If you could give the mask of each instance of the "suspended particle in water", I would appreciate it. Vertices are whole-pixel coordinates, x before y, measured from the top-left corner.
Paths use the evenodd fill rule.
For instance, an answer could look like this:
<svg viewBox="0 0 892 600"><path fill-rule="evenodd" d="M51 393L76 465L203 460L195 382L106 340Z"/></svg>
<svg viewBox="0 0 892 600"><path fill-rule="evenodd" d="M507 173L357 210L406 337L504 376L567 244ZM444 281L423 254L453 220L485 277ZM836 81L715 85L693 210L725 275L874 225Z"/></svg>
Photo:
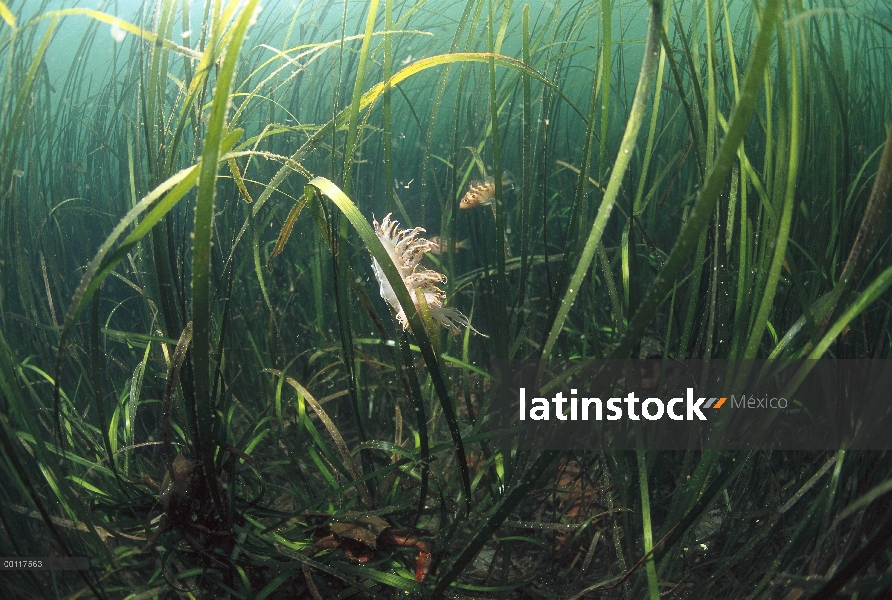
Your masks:
<svg viewBox="0 0 892 600"><path fill-rule="evenodd" d="M181 37L184 39L190 38L192 31L191 29L183 32L182 31Z"/></svg>
<svg viewBox="0 0 892 600"><path fill-rule="evenodd" d="M126 36L126 32L115 22L111 24L110 34L115 42L119 43L123 42Z"/></svg>

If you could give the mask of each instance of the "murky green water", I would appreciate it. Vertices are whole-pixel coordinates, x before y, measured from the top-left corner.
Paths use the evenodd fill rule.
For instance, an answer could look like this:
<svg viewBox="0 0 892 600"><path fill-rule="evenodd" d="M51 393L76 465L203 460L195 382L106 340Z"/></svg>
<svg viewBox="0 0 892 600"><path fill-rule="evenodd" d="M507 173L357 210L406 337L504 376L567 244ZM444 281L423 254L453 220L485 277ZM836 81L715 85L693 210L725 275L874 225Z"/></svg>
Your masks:
<svg viewBox="0 0 892 600"><path fill-rule="evenodd" d="M882 452L755 453L610 451L531 455L492 448L487 420L492 359L705 358L890 358L889 124L892 119L892 14L884 3L632 2L271 2L243 1L73 2L4 0L0 5L0 429L5 480L0 505L0 556L90 556L91 571L10 572L8 597L363 597L367 596L800 598L843 588L849 597L874 598L892 579L888 557L880 552L892 530L886 497L892 470Z"/></svg>

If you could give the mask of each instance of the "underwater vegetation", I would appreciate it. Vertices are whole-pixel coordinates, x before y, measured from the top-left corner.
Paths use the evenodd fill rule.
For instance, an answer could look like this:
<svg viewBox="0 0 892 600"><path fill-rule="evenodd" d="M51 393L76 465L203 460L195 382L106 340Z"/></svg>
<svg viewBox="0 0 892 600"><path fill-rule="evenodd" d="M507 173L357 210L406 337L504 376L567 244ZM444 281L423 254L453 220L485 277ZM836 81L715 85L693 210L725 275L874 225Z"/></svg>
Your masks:
<svg viewBox="0 0 892 600"><path fill-rule="evenodd" d="M488 423L491 359L675 358L683 359L891 358L892 33L888 5L881 1L610 0L521 3L516 2L153 0L127 15L117 3L0 0L0 470L0 556L91 558L89 571L3 571L3 598L391 598L880 598L892 584L892 456L882 451L502 451L492 445Z"/></svg>

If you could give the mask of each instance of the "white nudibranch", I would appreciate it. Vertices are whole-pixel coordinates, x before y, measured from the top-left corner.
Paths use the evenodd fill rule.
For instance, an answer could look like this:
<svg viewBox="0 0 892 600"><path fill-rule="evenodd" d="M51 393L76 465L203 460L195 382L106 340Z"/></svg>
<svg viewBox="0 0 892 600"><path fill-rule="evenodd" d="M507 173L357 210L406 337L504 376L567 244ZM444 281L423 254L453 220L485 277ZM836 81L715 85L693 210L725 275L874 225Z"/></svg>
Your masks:
<svg viewBox="0 0 892 600"><path fill-rule="evenodd" d="M421 291L429 308L431 316L435 322L455 333L459 331L459 326L466 327L482 335L471 326L467 318L456 309L444 306L445 294L437 285L446 281L446 277L438 272L428 269L420 264L425 253L437 250L435 243L419 236L426 231L421 227L399 230L399 222L391 220L392 213L386 216L380 224L373 219L375 233L386 249L392 262L396 267L417 308L418 304L417 290ZM408 319L383 271L375 258L372 267L379 284L381 297L397 312L396 318L404 330L408 329Z"/></svg>

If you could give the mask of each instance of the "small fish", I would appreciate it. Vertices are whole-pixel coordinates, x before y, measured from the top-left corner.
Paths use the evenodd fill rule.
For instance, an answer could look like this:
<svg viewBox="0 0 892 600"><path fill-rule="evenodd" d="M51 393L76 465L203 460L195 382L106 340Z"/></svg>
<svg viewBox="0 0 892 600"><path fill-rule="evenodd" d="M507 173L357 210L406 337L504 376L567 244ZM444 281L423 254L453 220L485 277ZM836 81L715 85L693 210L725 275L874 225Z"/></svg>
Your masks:
<svg viewBox="0 0 892 600"><path fill-rule="evenodd" d="M429 240L433 246L429 251L431 254L438 255L447 253L449 248L449 240L444 240L439 236L435 236ZM464 239L455 243L454 250L469 249L470 247L470 239Z"/></svg>
<svg viewBox="0 0 892 600"><path fill-rule="evenodd" d="M482 180L474 180L469 183L468 188L464 196L460 202L460 209L468 209L483 205L490 205L493 203L496 189L494 177L489 176ZM502 180L503 188L513 189L513 182L509 176L503 173Z"/></svg>

